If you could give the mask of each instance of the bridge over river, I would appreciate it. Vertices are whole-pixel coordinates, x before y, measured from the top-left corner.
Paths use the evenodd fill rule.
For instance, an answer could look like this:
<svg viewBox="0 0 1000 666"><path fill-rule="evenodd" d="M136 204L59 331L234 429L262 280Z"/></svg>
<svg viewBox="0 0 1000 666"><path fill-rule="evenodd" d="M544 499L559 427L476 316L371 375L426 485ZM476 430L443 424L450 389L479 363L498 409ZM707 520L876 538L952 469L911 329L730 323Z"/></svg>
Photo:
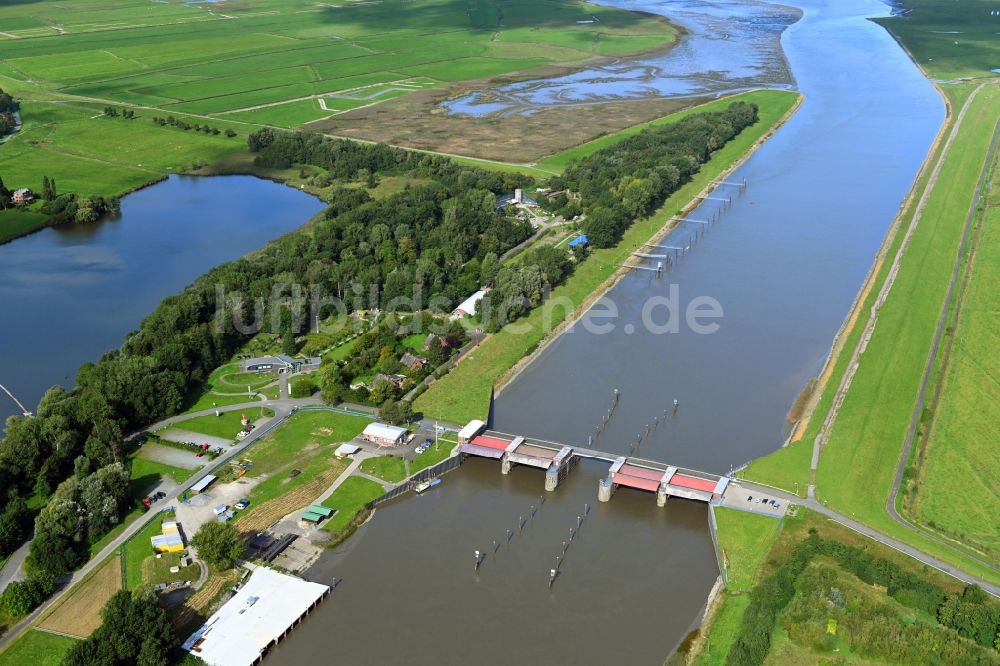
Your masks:
<svg viewBox="0 0 1000 666"><path fill-rule="evenodd" d="M609 463L608 475L599 481L598 499L603 502L609 501L618 487L626 487L654 493L658 506L664 506L668 498L676 497L775 515L783 514L785 508L775 500L760 495L754 503L752 494L742 498L746 488L730 477L636 457L568 445L490 430L479 420L468 423L458 434L460 454L500 460L502 474L508 474L516 464L545 470L545 489L552 492L580 459L593 459Z"/></svg>

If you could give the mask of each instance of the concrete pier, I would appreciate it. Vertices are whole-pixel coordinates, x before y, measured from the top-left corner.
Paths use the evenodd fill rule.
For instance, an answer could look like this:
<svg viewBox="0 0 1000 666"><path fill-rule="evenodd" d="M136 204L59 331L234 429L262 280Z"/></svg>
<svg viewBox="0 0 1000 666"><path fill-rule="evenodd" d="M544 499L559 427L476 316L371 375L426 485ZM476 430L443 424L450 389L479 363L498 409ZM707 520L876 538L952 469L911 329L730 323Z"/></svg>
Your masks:
<svg viewBox="0 0 1000 666"><path fill-rule="evenodd" d="M600 480L598 488L598 500L601 502L609 502L615 490L615 485L611 480L609 476Z"/></svg>
<svg viewBox="0 0 1000 666"><path fill-rule="evenodd" d="M501 471L503 475L508 475L510 472L513 465L512 461L508 459L501 459Z"/></svg>

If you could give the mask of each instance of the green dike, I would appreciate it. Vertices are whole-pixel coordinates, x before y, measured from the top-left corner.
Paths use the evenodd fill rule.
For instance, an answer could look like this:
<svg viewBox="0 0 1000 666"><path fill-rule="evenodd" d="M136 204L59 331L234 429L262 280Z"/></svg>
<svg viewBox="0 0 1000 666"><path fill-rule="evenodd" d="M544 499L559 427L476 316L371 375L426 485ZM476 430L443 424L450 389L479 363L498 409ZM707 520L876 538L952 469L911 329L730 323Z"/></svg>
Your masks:
<svg viewBox="0 0 1000 666"><path fill-rule="evenodd" d="M749 592L756 584L763 561L770 551L784 523L772 517L718 507L714 509L717 527L717 539L726 571L726 586L719 610L705 630L709 631L708 638L697 656L698 665L723 665L730 648L740 634L740 627L743 614L749 603Z"/></svg>
<svg viewBox="0 0 1000 666"><path fill-rule="evenodd" d="M658 231L712 181L743 156L793 108L799 98L797 94L784 91L758 91L741 98L758 103L760 120L716 152L693 179L668 199L660 210L648 218L636 221L625 233L621 242L613 248L595 249L587 260L580 264L566 282L553 290L551 300L556 302L569 300L577 308L612 276L632 251ZM561 307L550 313L544 305L513 324L516 329L525 332L515 333L508 327L491 336L452 369L445 377L431 385L414 403L415 409L425 415L457 423L463 423L486 415L492 385L499 377L536 348L548 332L546 324L557 325L571 314Z"/></svg>
<svg viewBox="0 0 1000 666"><path fill-rule="evenodd" d="M758 570L780 529L781 521L769 516L718 507L714 509L718 529L717 536L726 572L727 590L731 593L747 592L755 586Z"/></svg>
<svg viewBox="0 0 1000 666"><path fill-rule="evenodd" d="M785 447L752 462L739 476L761 483L777 487L805 498L808 485L815 482L810 468L813 444L831 407L836 390L849 365L852 351L859 344L870 311L889 272L893 258L900 248L906 229L913 217L915 203L927 185L932 166L921 173L913 190L912 202L902 216L898 231L887 249L886 258L875 278L873 286L859 310L861 316L847 335L843 349L835 360L832 372L802 437ZM952 86L947 89L947 95L952 107L952 113L941 135L946 137L959 110L976 85ZM933 165L940 157L944 147L943 139L929 157L928 165Z"/></svg>
<svg viewBox="0 0 1000 666"><path fill-rule="evenodd" d="M933 413L923 466L915 491L913 513L922 523L934 526L984 550L995 559L1000 551L1000 534L996 528L996 516L1000 515L1000 497L995 482L1000 451L1000 423L995 405L1000 404L1000 393L996 379L1000 374L1000 357L995 353L1000 347L1000 331L995 314L1000 311L1000 295L995 288L1000 282L1000 217L1000 164L995 163L992 178L992 193L981 226L964 302L958 318L949 358L943 372L940 398Z"/></svg>
<svg viewBox="0 0 1000 666"><path fill-rule="evenodd" d="M995 570L893 521L885 510L905 434L962 233L963 225L985 158L1000 101L1000 89L988 87L981 92L965 116L963 126L949 150L937 182L904 258L893 288L879 314L879 319L821 457L816 479L817 498L842 513L991 582L1000 583L1000 576ZM786 486L790 480L804 477L802 471L793 464L804 457L790 447L777 453L776 462L756 463L746 470L747 477ZM828 398L823 409L814 415L807 436L793 447L809 448L830 404ZM826 392L833 393L851 353L846 351ZM864 323L859 323L851 342L856 343ZM894 244L901 242L902 229ZM887 273L890 258L882 271Z"/></svg>

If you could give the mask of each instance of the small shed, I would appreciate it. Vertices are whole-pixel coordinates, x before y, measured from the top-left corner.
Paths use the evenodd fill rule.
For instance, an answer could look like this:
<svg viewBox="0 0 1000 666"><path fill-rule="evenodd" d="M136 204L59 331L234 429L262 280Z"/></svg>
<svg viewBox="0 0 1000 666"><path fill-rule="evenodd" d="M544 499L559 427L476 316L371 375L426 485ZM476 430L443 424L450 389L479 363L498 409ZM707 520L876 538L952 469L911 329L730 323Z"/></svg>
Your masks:
<svg viewBox="0 0 1000 666"><path fill-rule="evenodd" d="M211 474L208 474L191 487L191 491L195 493L200 493L205 491L210 485L216 481L217 477Z"/></svg>
<svg viewBox="0 0 1000 666"><path fill-rule="evenodd" d="M581 234L581 235L568 242L568 248L575 249L581 247L585 247L589 246L589 237L585 234Z"/></svg>
<svg viewBox="0 0 1000 666"><path fill-rule="evenodd" d="M346 443L339 445L335 452L335 456L340 459L356 454L361 450L361 447L353 444Z"/></svg>
<svg viewBox="0 0 1000 666"><path fill-rule="evenodd" d="M324 517L316 512L308 511L303 514L301 519L306 522L313 523L315 524L320 522Z"/></svg>
<svg viewBox="0 0 1000 666"><path fill-rule="evenodd" d="M334 514L334 510L324 506L320 505L313 505L308 508L308 512L315 513L320 515L325 518L329 518Z"/></svg>

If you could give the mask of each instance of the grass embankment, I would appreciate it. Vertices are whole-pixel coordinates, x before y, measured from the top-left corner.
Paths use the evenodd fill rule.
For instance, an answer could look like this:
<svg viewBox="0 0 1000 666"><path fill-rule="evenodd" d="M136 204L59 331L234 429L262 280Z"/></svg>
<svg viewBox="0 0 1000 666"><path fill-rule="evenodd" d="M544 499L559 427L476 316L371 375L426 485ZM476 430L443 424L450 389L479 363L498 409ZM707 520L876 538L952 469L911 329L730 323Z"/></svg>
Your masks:
<svg viewBox="0 0 1000 666"><path fill-rule="evenodd" d="M383 486L373 481L362 477L350 476L321 504L337 511L321 528L339 536L344 530L348 528L367 503L381 496L384 492Z"/></svg>
<svg viewBox="0 0 1000 666"><path fill-rule="evenodd" d="M726 569L726 589L722 592L721 603L711 622L708 640L702 639L697 663L707 665L724 664L729 648L738 636L743 613L749 603L748 593L756 584L762 562L774 543L783 523L775 518L718 507L714 509L718 528L717 537L723 563Z"/></svg>
<svg viewBox="0 0 1000 666"><path fill-rule="evenodd" d="M21 236L32 232L45 225L49 216L32 209L21 209L13 208L0 211L0 245Z"/></svg>
<svg viewBox="0 0 1000 666"><path fill-rule="evenodd" d="M1000 403L1000 357L996 352L1000 347L1000 328L997 324L1000 300L996 287L1000 282L1000 174L1000 166L995 164L988 203L983 215L962 307L952 333L951 349L922 457L924 461L913 489L911 512L920 521L983 549L996 561L1000 552L1000 531L997 520L1000 515L1000 491L996 483L1000 453L1000 420L997 407Z"/></svg>
<svg viewBox="0 0 1000 666"><path fill-rule="evenodd" d="M32 629L27 632L11 643L7 649L0 653L0 666L24 666L28 664L32 666L60 666L64 657L76 642L74 639L38 630Z"/></svg>
<svg viewBox="0 0 1000 666"><path fill-rule="evenodd" d="M940 174L907 249L893 287L878 315L878 321L822 452L816 476L817 497L839 511L991 582L1000 581L998 571L893 521L885 510L898 462L960 242L965 220L981 173L1000 102L1000 89L990 86L982 90L969 109L958 134L944 158ZM865 320L858 322L836 364L831 380L802 440L749 466L745 476L789 489L798 481L801 490L810 478L809 463L812 443L831 405L834 391L847 367L853 349L859 344ZM867 317L913 215L919 188L862 311ZM949 508L959 512L979 500L979 495L953 487L945 501L957 502ZM958 109L970 89L950 87L946 90ZM992 439L976 442L990 460L997 460ZM954 483L962 468L948 468L944 478ZM995 475L995 463L981 471L987 479Z"/></svg>
<svg viewBox="0 0 1000 666"><path fill-rule="evenodd" d="M621 242L613 248L594 250L590 258L580 264L569 278L552 292L552 302L572 302L577 310L616 272L631 252L656 233L712 181L742 157L778 123L793 107L799 98L796 94L782 91L757 91L743 97L758 104L760 119L758 123L747 129L714 154L693 179L668 199L660 210L648 218L636 221L625 233ZM423 414L457 423L464 423L475 418L482 418L487 412L490 392L494 382L535 349L551 329L546 324L556 325L577 313L561 308L552 313L543 305L515 323L518 334L506 328L493 335L459 363L443 378L435 383L415 401L415 409Z"/></svg>

